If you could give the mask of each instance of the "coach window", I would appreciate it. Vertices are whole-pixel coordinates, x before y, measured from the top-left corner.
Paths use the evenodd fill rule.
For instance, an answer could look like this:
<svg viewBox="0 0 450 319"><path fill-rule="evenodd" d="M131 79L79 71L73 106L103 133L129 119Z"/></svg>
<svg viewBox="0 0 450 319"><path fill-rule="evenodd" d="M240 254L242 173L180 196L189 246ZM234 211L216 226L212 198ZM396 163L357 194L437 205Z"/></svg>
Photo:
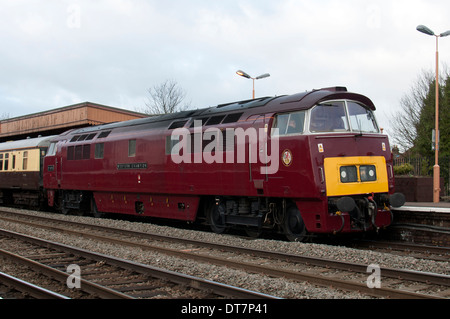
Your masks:
<svg viewBox="0 0 450 319"><path fill-rule="evenodd" d="M129 140L128 147L128 157L135 157L136 155L136 140Z"/></svg>
<svg viewBox="0 0 450 319"><path fill-rule="evenodd" d="M22 168L23 170L27 170L28 158L28 151L24 151L23 154L23 163Z"/></svg>
<svg viewBox="0 0 450 319"><path fill-rule="evenodd" d="M3 154L0 154L0 171L4 170L3 169Z"/></svg>
<svg viewBox="0 0 450 319"><path fill-rule="evenodd" d="M283 135L300 134L304 133L305 111L296 112L283 114L281 114L276 116L273 128L278 130L278 135L283 136ZM272 130L272 135L276 134L276 130Z"/></svg>
<svg viewBox="0 0 450 319"><path fill-rule="evenodd" d="M5 153L4 166L4 170L8 170L9 162L9 153Z"/></svg>

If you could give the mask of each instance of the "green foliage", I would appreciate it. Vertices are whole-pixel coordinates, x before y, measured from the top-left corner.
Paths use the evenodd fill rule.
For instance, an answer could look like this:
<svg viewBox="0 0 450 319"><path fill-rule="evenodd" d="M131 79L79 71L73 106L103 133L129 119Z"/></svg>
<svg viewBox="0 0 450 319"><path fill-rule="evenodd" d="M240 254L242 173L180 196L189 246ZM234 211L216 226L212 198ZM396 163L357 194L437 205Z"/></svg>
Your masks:
<svg viewBox="0 0 450 319"><path fill-rule="evenodd" d="M394 167L394 173L396 176L401 175L412 175L414 168L411 164L407 163L399 165L395 166Z"/></svg>
<svg viewBox="0 0 450 319"><path fill-rule="evenodd" d="M440 112L439 110L440 118L440 133L441 139L439 152L440 156L444 156L446 157L450 156L450 75L446 80L444 85L441 91L442 95L440 98Z"/></svg>
<svg viewBox="0 0 450 319"><path fill-rule="evenodd" d="M432 132L435 127L435 97L436 81L434 80L429 85L428 91L423 101L420 111L420 120L416 127L417 133L412 150L414 153L423 157L434 158L434 153L431 140L432 136ZM440 135L439 152L440 156L450 156L450 77L447 77L445 84L439 86L439 127Z"/></svg>
<svg viewBox="0 0 450 319"><path fill-rule="evenodd" d="M420 112L419 120L415 126L417 134L414 140L413 146L410 150L412 155L422 158L419 175L428 176L432 176L435 163L435 152L432 148L432 131L435 127L435 114L436 80L429 80L428 90L421 100L420 107ZM439 129L440 133L439 150L440 177L444 180L446 187L448 187L450 168L449 162L450 156L450 74L446 72L445 82L441 79L439 86ZM405 168L398 168L401 172L408 170Z"/></svg>

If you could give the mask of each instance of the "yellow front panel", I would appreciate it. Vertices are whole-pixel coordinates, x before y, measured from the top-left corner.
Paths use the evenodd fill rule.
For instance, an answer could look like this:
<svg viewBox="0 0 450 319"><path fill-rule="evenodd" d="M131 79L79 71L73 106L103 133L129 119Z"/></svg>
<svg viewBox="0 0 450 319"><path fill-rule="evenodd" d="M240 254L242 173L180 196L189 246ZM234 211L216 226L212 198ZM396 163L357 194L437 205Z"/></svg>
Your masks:
<svg viewBox="0 0 450 319"><path fill-rule="evenodd" d="M388 192L388 183L386 163L385 158L382 156L374 157L376 156L363 156L359 157L339 157L325 158L324 163L325 176L326 182L327 196L338 196L362 194L373 193L383 193ZM350 166L353 165L357 167L358 175L358 182L343 183L341 182L340 169L343 166ZM376 181L369 181L361 182L361 179L359 175L359 167L362 165L374 165L376 168Z"/></svg>

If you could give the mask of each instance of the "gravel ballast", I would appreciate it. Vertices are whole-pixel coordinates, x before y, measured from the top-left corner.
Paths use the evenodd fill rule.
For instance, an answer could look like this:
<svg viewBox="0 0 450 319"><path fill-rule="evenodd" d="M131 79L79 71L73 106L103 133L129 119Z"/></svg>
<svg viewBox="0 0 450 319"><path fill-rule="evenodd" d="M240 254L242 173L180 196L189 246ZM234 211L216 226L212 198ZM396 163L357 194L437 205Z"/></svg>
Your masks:
<svg viewBox="0 0 450 319"><path fill-rule="evenodd" d="M137 248L124 247L96 241L88 238L82 238L56 232L8 222L0 220L0 227L6 229L65 244L75 246L105 254L195 276L273 295L283 298L324 298L328 299L335 298L341 299L348 298L371 298L357 293L315 286L308 283L301 283L279 278L273 278L220 266L200 263ZM366 250L362 250L339 246L309 243L286 242L278 240L259 239L255 240L248 240L237 236L227 235L220 235L210 232L157 225L145 222L131 222L126 220L104 219L99 219L91 217L68 216L53 214L51 216L61 219L143 232L147 232L218 243L287 253L356 263L365 265L376 264L382 267L412 270L445 274L450 274L450 266L448 262L441 262ZM26 211L26 213L39 216L48 215L48 213Z"/></svg>

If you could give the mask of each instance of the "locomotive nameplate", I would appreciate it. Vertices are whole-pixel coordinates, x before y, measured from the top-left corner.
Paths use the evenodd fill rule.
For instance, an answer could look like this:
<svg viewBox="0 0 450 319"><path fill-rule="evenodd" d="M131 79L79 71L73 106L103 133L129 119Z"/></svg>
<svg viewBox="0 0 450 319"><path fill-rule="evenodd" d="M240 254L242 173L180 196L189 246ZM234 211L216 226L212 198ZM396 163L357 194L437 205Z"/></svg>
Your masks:
<svg viewBox="0 0 450 319"><path fill-rule="evenodd" d="M147 169L147 163L126 163L124 164L117 164L117 169L120 170L137 169Z"/></svg>

